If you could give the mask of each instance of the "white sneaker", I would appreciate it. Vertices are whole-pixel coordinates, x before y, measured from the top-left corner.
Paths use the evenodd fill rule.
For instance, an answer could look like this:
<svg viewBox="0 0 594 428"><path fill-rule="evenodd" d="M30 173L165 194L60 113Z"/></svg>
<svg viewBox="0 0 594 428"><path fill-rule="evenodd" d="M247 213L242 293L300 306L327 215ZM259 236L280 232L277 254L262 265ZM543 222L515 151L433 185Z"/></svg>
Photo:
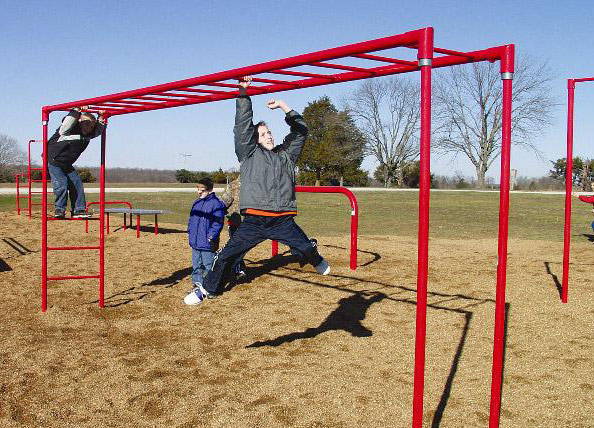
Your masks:
<svg viewBox="0 0 594 428"><path fill-rule="evenodd" d="M327 263L325 259L322 259L322 260L319 264L315 266L316 271L320 274L323 275L328 275L330 272L330 267L328 263Z"/></svg>
<svg viewBox="0 0 594 428"><path fill-rule="evenodd" d="M187 305L198 305L204 300L205 296L201 291L199 286L198 288L194 288L191 292L184 297L184 303Z"/></svg>

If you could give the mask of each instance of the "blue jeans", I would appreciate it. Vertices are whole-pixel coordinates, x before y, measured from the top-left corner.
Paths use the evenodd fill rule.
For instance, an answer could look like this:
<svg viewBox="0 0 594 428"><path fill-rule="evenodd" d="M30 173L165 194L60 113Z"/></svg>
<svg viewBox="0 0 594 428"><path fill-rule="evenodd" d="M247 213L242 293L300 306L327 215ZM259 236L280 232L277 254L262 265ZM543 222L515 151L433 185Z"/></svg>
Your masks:
<svg viewBox="0 0 594 428"><path fill-rule="evenodd" d="M71 209L74 211L86 211L86 203L83 184L81 178L73 167L71 172L66 172L60 167L48 163L48 169L51 176L51 179L53 190L55 197L55 211L64 212L66 211L68 196L70 196Z"/></svg>
<svg viewBox="0 0 594 428"><path fill-rule="evenodd" d="M215 253L211 251L205 250L199 250L192 248L192 282L202 284L206 272L210 270L212 266Z"/></svg>
<svg viewBox="0 0 594 428"><path fill-rule="evenodd" d="M323 259L318 252L317 248L295 222L293 216L271 217L249 215L244 217L243 221L222 250L217 253L214 264L205 279L203 286L210 294L220 294L224 285L224 281L228 276L230 270L234 268L238 259L242 258L253 247L267 239L276 240L285 245L289 246L294 253L299 255L314 266L318 265Z"/></svg>

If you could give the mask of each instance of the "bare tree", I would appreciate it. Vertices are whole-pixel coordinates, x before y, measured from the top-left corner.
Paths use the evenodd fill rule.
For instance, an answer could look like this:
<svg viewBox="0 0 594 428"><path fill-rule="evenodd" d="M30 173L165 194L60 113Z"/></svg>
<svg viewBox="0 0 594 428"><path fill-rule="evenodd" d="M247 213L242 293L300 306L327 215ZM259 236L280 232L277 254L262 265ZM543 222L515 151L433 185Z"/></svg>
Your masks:
<svg viewBox="0 0 594 428"><path fill-rule="evenodd" d="M477 177L477 187L481 188L485 187L485 176L487 171L500 154L501 148L502 86L498 63L475 63L467 66L451 67L447 75L435 80L434 91L435 147L444 154L451 154L455 156L462 154L468 158L475 168ZM518 57L513 83L512 100L512 144L525 148L540 157L540 153L533 141L551 122L553 108L556 104L551 94L550 87L552 76L546 63L536 63L528 57Z"/></svg>
<svg viewBox="0 0 594 428"><path fill-rule="evenodd" d="M346 107L355 120L365 139L365 155L374 157L379 164L378 170L382 173L384 186L388 187L395 181L398 186L403 186L403 174L402 169L406 163L417 157L419 152L418 133L420 114L419 88L409 80L401 78L394 78L385 80L365 80L346 100Z"/></svg>
<svg viewBox="0 0 594 428"><path fill-rule="evenodd" d="M0 134L0 180L5 181L9 181L18 169L18 167L24 164L26 157L24 152L18 145L17 140L4 134Z"/></svg>

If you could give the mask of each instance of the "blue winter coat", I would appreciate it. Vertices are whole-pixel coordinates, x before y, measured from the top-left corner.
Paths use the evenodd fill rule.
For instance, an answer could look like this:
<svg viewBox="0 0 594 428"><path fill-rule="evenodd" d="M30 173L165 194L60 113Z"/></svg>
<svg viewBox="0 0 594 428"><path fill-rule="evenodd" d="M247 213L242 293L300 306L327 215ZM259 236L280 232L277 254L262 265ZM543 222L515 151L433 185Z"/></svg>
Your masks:
<svg viewBox="0 0 594 428"><path fill-rule="evenodd" d="M217 198L214 191L204 198L195 200L191 209L188 222L188 234L189 244L193 249L201 250L216 251L219 243L219 236L223 226L226 207L224 203Z"/></svg>

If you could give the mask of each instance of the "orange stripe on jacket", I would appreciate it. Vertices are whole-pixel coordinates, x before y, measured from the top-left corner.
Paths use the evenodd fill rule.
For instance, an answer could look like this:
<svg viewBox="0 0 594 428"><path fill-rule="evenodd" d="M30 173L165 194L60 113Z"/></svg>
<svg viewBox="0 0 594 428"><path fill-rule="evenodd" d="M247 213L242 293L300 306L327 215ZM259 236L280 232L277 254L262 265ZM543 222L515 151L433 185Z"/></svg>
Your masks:
<svg viewBox="0 0 594 428"><path fill-rule="evenodd" d="M244 214L263 216L272 217L277 217L291 215L297 215L297 211L279 211L281 212L273 211L261 210L250 208L248 208L244 210Z"/></svg>

